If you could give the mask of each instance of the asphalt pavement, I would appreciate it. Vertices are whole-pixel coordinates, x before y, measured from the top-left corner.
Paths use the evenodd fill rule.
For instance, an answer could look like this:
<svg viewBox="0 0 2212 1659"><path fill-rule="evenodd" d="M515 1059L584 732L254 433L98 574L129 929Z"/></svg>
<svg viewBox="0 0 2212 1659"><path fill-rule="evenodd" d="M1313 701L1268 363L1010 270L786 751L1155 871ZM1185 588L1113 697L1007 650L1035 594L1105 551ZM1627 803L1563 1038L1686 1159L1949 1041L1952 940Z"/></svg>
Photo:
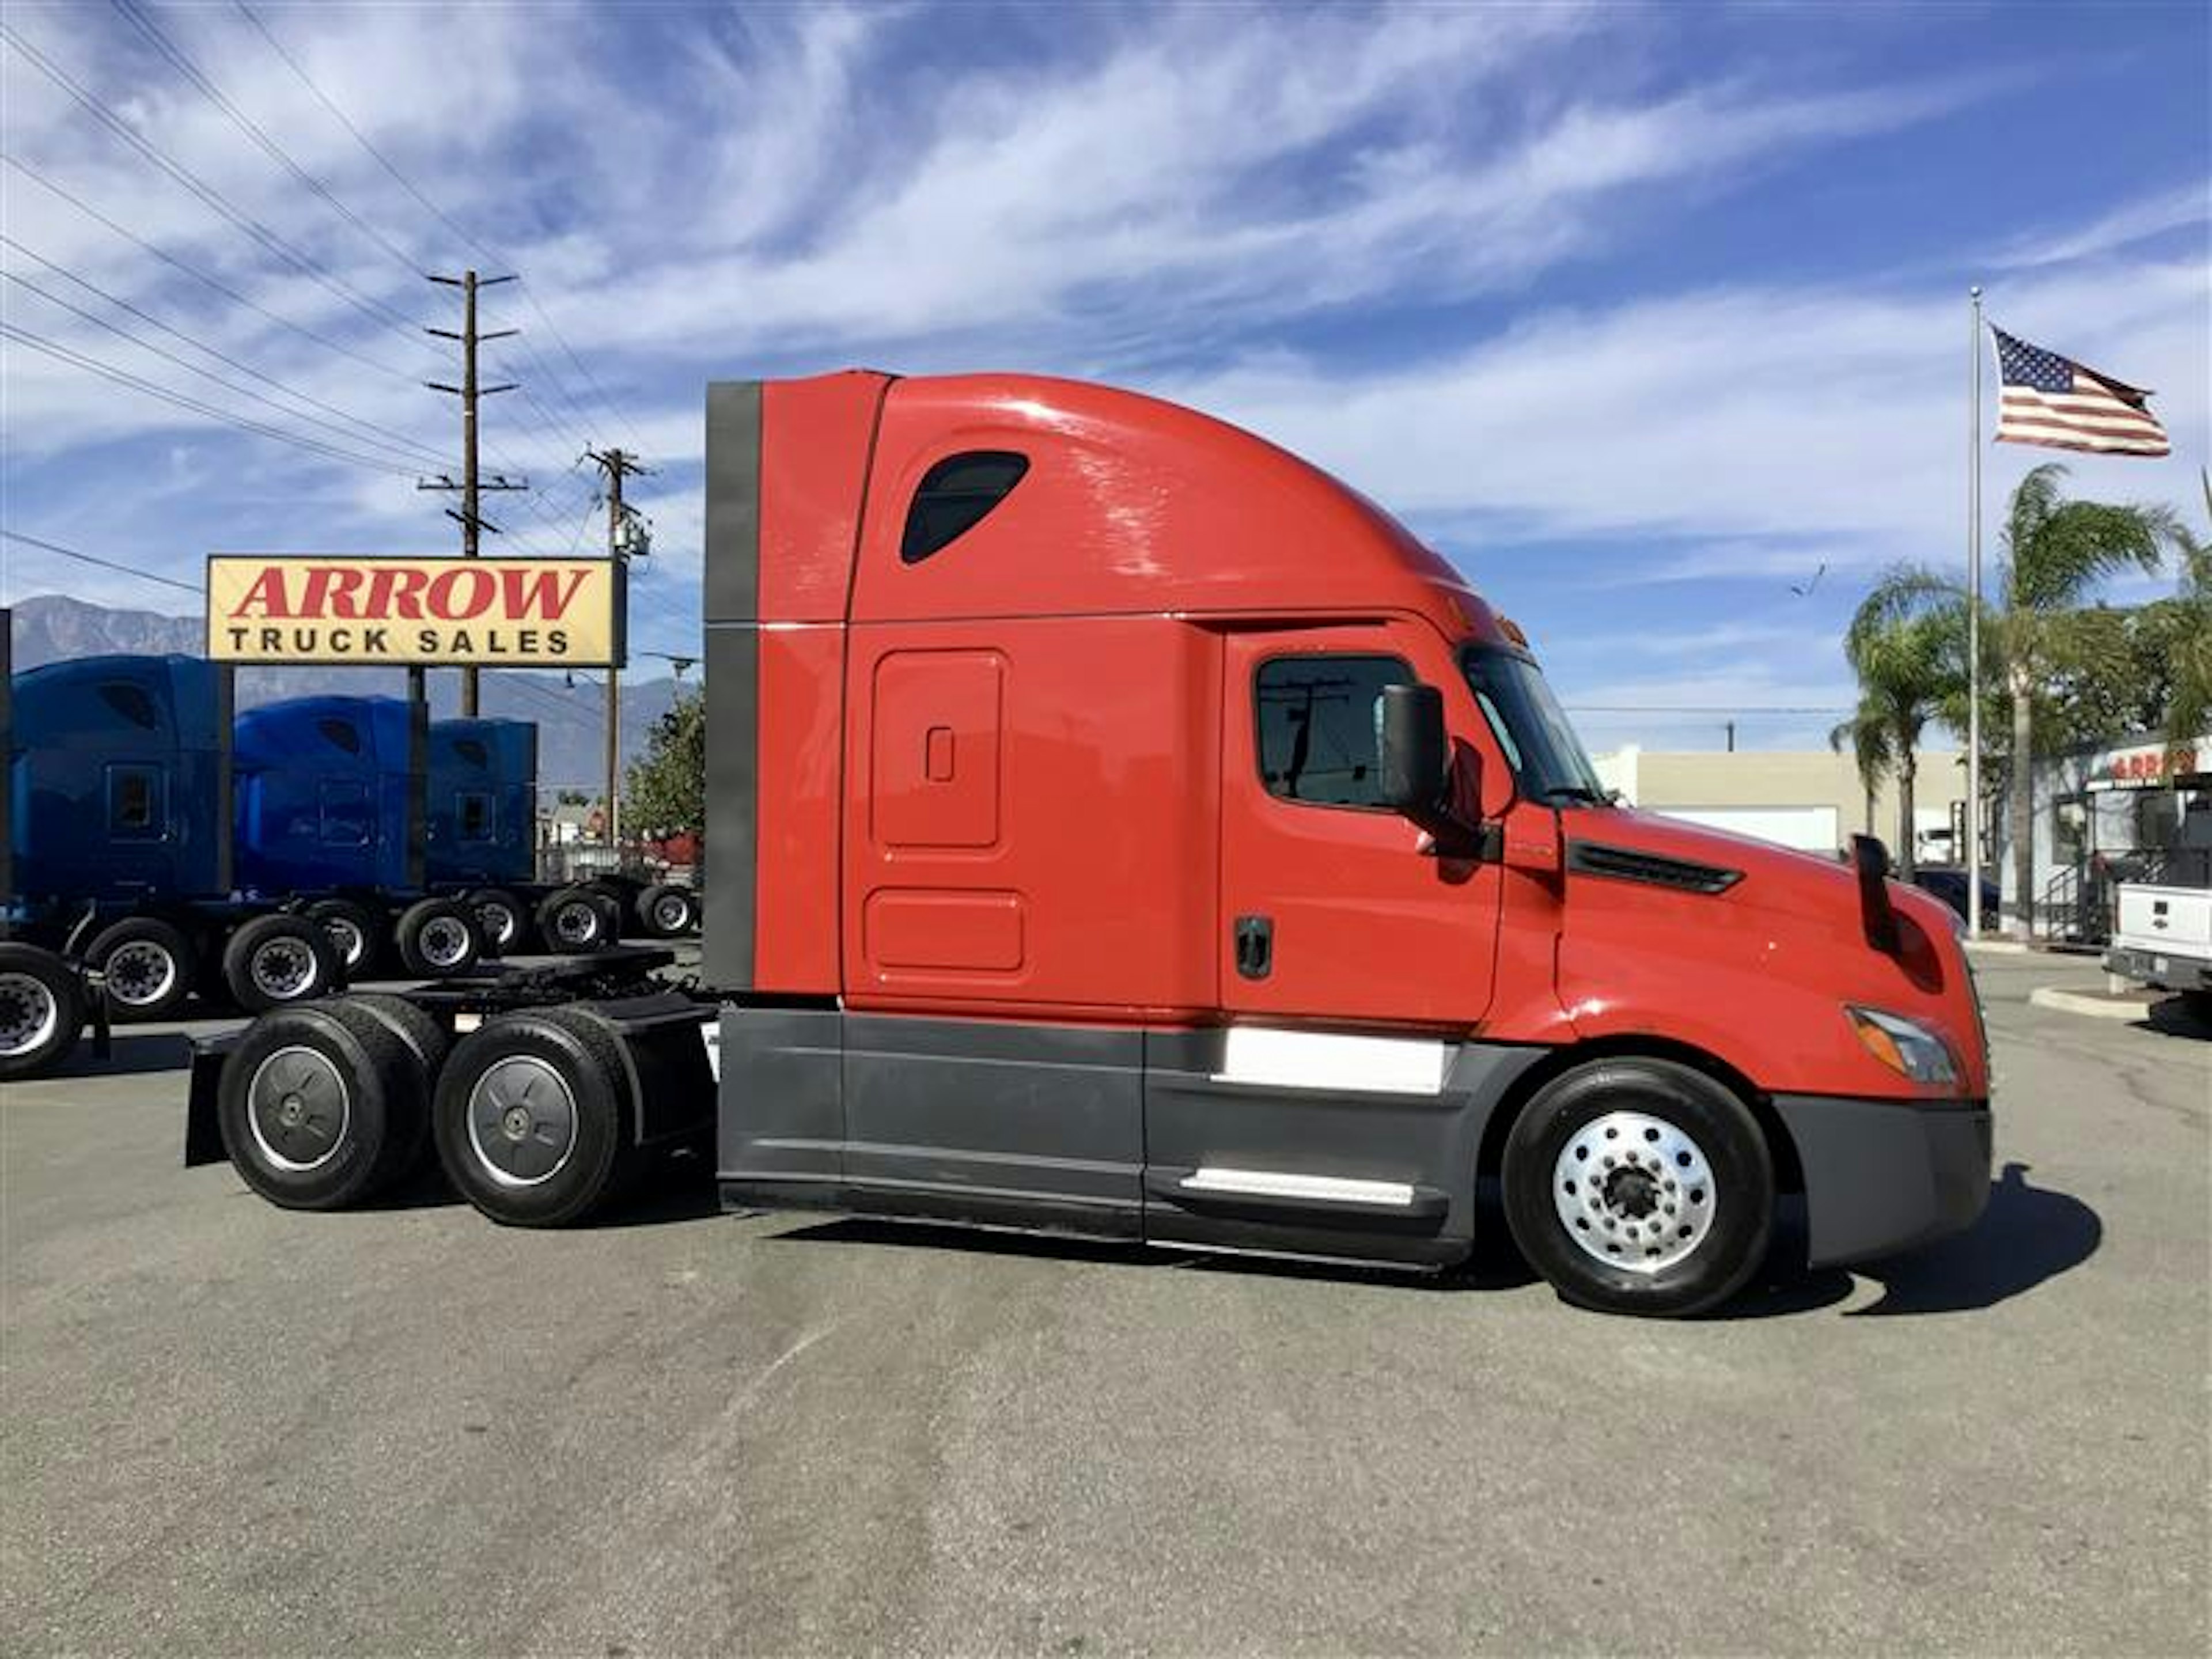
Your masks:
<svg viewBox="0 0 2212 1659"><path fill-rule="evenodd" d="M1501 1247L1452 1281L787 1217L722 1218L707 1185L673 1179L601 1227L562 1235L499 1230L433 1186L356 1214L291 1215L252 1198L227 1167L182 1169L182 1040L172 1030L125 1034L112 1059L0 1094L0 1651L270 1654L1298 1653L1583 1650L2203 1654L2212 1648L2212 1037L2030 1007L2033 986L2100 983L2094 963L2035 957L1980 961L1999 1078L1996 1188L1976 1231L1866 1273L1771 1274L1726 1317L1674 1325L1603 1318L1563 1306Z"/></svg>

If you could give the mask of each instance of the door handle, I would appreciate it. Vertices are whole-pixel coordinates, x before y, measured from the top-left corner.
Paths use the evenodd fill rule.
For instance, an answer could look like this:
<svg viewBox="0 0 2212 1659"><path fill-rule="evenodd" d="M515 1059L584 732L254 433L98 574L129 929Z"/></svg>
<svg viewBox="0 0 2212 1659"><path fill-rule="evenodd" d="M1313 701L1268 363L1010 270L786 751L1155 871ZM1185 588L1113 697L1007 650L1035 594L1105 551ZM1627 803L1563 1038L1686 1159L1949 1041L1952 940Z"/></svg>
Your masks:
<svg viewBox="0 0 2212 1659"><path fill-rule="evenodd" d="M1236 964L1240 975L1250 980L1267 979L1272 969L1272 919L1264 915L1247 915L1236 918L1233 933Z"/></svg>

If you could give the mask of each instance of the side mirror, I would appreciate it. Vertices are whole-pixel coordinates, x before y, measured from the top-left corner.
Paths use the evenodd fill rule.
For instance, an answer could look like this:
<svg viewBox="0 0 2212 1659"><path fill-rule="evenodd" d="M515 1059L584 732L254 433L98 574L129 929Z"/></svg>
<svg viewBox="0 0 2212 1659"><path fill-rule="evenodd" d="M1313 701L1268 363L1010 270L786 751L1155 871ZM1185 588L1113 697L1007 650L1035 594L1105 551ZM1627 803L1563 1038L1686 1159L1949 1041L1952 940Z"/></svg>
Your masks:
<svg viewBox="0 0 2212 1659"><path fill-rule="evenodd" d="M1445 729L1441 691L1427 684L1394 684L1384 687L1381 699L1378 739L1379 784L1383 802L1431 835L1440 857L1473 858L1481 856L1483 836L1471 792L1455 789L1450 742Z"/></svg>
<svg viewBox="0 0 2212 1659"><path fill-rule="evenodd" d="M1382 693L1379 739L1380 790L1386 805L1418 823L1443 802L1448 787L1449 750L1440 690L1427 684L1390 684Z"/></svg>

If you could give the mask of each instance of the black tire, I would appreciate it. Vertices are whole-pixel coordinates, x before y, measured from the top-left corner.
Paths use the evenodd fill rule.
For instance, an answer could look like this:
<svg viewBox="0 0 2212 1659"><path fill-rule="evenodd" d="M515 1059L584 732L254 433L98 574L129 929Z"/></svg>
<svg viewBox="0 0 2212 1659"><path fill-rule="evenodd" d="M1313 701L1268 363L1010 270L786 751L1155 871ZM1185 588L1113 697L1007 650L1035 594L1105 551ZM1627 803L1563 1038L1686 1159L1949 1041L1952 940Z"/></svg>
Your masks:
<svg viewBox="0 0 2212 1659"><path fill-rule="evenodd" d="M674 939L691 933L697 921L696 896L687 888L670 884L657 884L645 888L637 896L635 908L645 934L653 939Z"/></svg>
<svg viewBox="0 0 2212 1659"><path fill-rule="evenodd" d="M435 1160L429 1129L429 1104L438 1079L453 1047L453 1037L444 1023L405 997L389 992L354 992L344 999L345 1006L359 1008L386 1025L410 1051L418 1068L404 1095L405 1149L394 1166L394 1181L405 1181ZM399 1102L394 1101L394 1127L399 1127Z"/></svg>
<svg viewBox="0 0 2212 1659"><path fill-rule="evenodd" d="M433 1133L441 1162L457 1190L483 1214L503 1224L550 1228L573 1224L617 1197L627 1186L638 1162L632 1135L634 1113L625 1068L615 1040L604 1027L576 1010L557 1007L520 1012L492 1019L457 1042L439 1080L432 1109Z"/></svg>
<svg viewBox="0 0 2212 1659"><path fill-rule="evenodd" d="M1510 1230L1526 1260L1569 1302L1605 1311L1664 1317L1698 1314L1725 1303L1756 1272L1767 1251L1776 1206L1771 1155L1756 1119L1735 1093L1701 1073L1668 1060L1624 1058L1596 1061L1553 1079L1530 1100L1514 1123L1504 1153L1504 1196Z"/></svg>
<svg viewBox="0 0 2212 1659"><path fill-rule="evenodd" d="M483 940L483 955L492 959L520 953L527 949L530 913L526 906L512 892L501 888L480 888L466 892L462 902L477 915Z"/></svg>
<svg viewBox="0 0 2212 1659"><path fill-rule="evenodd" d="M76 1048L87 1018L85 990L76 971L55 953L27 944L0 941L0 1081L29 1078L61 1064Z"/></svg>
<svg viewBox="0 0 2212 1659"><path fill-rule="evenodd" d="M196 953L184 931L157 917L126 917L110 925L94 938L85 955L87 964L102 974L106 996L112 1019L123 1024L172 1017L191 996L196 967Z"/></svg>
<svg viewBox="0 0 2212 1659"><path fill-rule="evenodd" d="M614 902L600 893L578 884L556 891L539 906L537 915L538 932L549 952L565 954L596 952L615 943L619 933L620 910Z"/></svg>
<svg viewBox="0 0 2212 1659"><path fill-rule="evenodd" d="M301 915L273 914L249 920L232 934L222 953L222 981L237 1006L250 1013L258 1013L332 994L343 988L343 971L336 948L323 925Z"/></svg>
<svg viewBox="0 0 2212 1659"><path fill-rule="evenodd" d="M433 898L419 901L403 912L394 927L394 940L401 960L410 973L430 978L458 976L476 969L483 955L482 934L474 912L458 900Z"/></svg>
<svg viewBox="0 0 2212 1659"><path fill-rule="evenodd" d="M341 898L327 898L308 904L304 914L330 933L348 981L370 976L377 963L384 927L383 919L368 907L356 901Z"/></svg>
<svg viewBox="0 0 2212 1659"><path fill-rule="evenodd" d="M233 1167L252 1190L280 1207L329 1212L365 1201L392 1183L419 1144L420 1128L410 1134L410 1118L421 1118L419 1063L403 1041L382 1020L343 999L284 1008L261 1016L246 1030L224 1064L217 1091L218 1125Z"/></svg>

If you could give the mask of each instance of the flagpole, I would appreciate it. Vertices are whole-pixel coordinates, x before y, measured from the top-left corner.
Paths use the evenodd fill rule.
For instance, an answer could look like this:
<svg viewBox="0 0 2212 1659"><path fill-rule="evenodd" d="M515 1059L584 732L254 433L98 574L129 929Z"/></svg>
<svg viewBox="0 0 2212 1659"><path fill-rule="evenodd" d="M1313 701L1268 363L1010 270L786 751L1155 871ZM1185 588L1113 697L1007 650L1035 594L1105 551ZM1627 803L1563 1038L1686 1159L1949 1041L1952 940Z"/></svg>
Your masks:
<svg viewBox="0 0 2212 1659"><path fill-rule="evenodd" d="M1978 284L1971 288L1970 359L1971 376L1968 597L1968 726L1964 825L1966 848L1968 938L1979 939L1983 929L1981 831L1981 668L1979 647L1981 597L1981 417L1983 342L1982 289ZM2024 757L2014 757L2014 764L2025 764Z"/></svg>

